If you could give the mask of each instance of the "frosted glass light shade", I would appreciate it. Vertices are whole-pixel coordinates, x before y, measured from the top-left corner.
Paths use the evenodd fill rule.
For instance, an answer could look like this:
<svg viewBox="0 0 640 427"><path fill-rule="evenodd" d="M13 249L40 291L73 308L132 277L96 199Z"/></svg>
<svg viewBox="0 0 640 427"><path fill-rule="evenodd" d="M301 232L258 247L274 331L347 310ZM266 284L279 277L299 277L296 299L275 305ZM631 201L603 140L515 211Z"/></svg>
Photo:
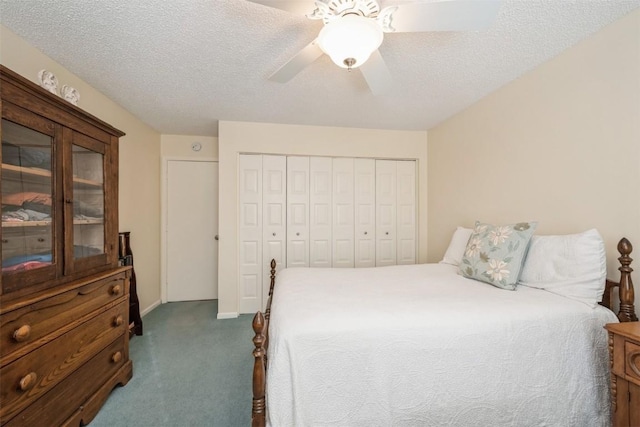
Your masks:
<svg viewBox="0 0 640 427"><path fill-rule="evenodd" d="M335 64L343 68L356 68L365 63L370 56L381 44L383 40L383 31L379 25L375 20L357 15L347 15L331 21L324 26L317 39L319 47L329 56ZM351 58L355 61L350 67L346 60Z"/></svg>

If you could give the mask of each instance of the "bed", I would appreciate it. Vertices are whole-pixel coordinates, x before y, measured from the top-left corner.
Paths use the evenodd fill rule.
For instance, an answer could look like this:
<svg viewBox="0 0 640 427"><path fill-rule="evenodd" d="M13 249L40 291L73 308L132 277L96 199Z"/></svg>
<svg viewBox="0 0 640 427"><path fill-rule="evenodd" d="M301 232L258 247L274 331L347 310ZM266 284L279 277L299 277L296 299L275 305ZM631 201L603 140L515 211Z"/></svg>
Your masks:
<svg viewBox="0 0 640 427"><path fill-rule="evenodd" d="M459 267L447 263L355 269L282 269L275 285L276 265L272 260L270 297L264 315L259 311L253 320L254 348L252 426L361 426L394 425L411 426L526 425L600 426L610 424L609 361L607 335L603 327L607 323L636 320L630 262L631 244L624 238L618 245L621 275L618 282L606 280L601 303L594 307L577 300L533 287L521 286L513 293L459 275ZM617 289L619 315L610 311L612 290Z"/></svg>

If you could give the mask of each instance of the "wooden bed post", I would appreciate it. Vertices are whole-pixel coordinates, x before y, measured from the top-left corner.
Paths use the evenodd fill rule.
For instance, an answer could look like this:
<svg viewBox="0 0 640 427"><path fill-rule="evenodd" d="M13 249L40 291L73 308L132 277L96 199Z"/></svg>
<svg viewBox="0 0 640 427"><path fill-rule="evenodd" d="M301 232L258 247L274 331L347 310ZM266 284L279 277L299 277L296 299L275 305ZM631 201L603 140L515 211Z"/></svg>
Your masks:
<svg viewBox="0 0 640 427"><path fill-rule="evenodd" d="M633 270L630 266L633 259L629 256L633 249L631 243L626 238L622 238L618 244L617 249L621 255L618 259L621 265L619 268L621 274L619 286L619 291L620 309L618 313L618 317L621 322L637 321L638 319L635 313L634 300L634 289L631 274Z"/></svg>
<svg viewBox="0 0 640 427"><path fill-rule="evenodd" d="M265 319L268 321L270 317L271 298L273 294L274 287L275 281L276 266L276 262L273 258L270 263L271 270L270 271L270 287L268 295L269 297L265 312Z"/></svg>
<svg viewBox="0 0 640 427"><path fill-rule="evenodd" d="M264 427L266 424L266 401L265 397L266 381L266 367L265 362L266 352L264 347L265 341L264 331L265 327L265 318L259 310L254 317L252 325L255 335L253 342L255 346L253 353L254 357L253 384L252 424L252 427Z"/></svg>

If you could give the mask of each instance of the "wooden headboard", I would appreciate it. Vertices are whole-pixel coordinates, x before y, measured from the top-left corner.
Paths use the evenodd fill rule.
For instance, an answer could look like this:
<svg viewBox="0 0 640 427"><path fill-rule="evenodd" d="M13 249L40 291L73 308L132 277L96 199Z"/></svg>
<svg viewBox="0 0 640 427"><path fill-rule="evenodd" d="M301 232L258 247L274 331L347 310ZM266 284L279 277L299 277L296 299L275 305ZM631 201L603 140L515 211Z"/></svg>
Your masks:
<svg viewBox="0 0 640 427"><path fill-rule="evenodd" d="M634 302L635 297L634 292L634 288L631 276L633 269L629 266L633 260L630 256L633 248L628 239L622 237L617 246L618 251L621 255L618 259L620 263L619 272L620 270L620 282L615 282L607 279L602 302L600 304L612 310L611 298L612 292L615 288L618 288L619 300L619 304L618 319L622 322L638 321L635 311Z"/></svg>

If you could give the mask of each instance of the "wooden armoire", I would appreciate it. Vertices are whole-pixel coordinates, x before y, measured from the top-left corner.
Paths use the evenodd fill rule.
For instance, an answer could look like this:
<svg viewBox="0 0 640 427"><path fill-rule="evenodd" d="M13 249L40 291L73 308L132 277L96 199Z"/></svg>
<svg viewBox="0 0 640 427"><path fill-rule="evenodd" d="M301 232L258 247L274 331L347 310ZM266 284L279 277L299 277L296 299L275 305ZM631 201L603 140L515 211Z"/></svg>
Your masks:
<svg viewBox="0 0 640 427"><path fill-rule="evenodd" d="M118 140L124 133L8 69L0 65L0 92L2 119L0 130L2 139L1 172L2 221L1 234L2 275L0 285L0 426L76 426L89 423L117 384L125 385L132 376L132 363L129 359L128 323L130 267L120 267L118 260Z"/></svg>

